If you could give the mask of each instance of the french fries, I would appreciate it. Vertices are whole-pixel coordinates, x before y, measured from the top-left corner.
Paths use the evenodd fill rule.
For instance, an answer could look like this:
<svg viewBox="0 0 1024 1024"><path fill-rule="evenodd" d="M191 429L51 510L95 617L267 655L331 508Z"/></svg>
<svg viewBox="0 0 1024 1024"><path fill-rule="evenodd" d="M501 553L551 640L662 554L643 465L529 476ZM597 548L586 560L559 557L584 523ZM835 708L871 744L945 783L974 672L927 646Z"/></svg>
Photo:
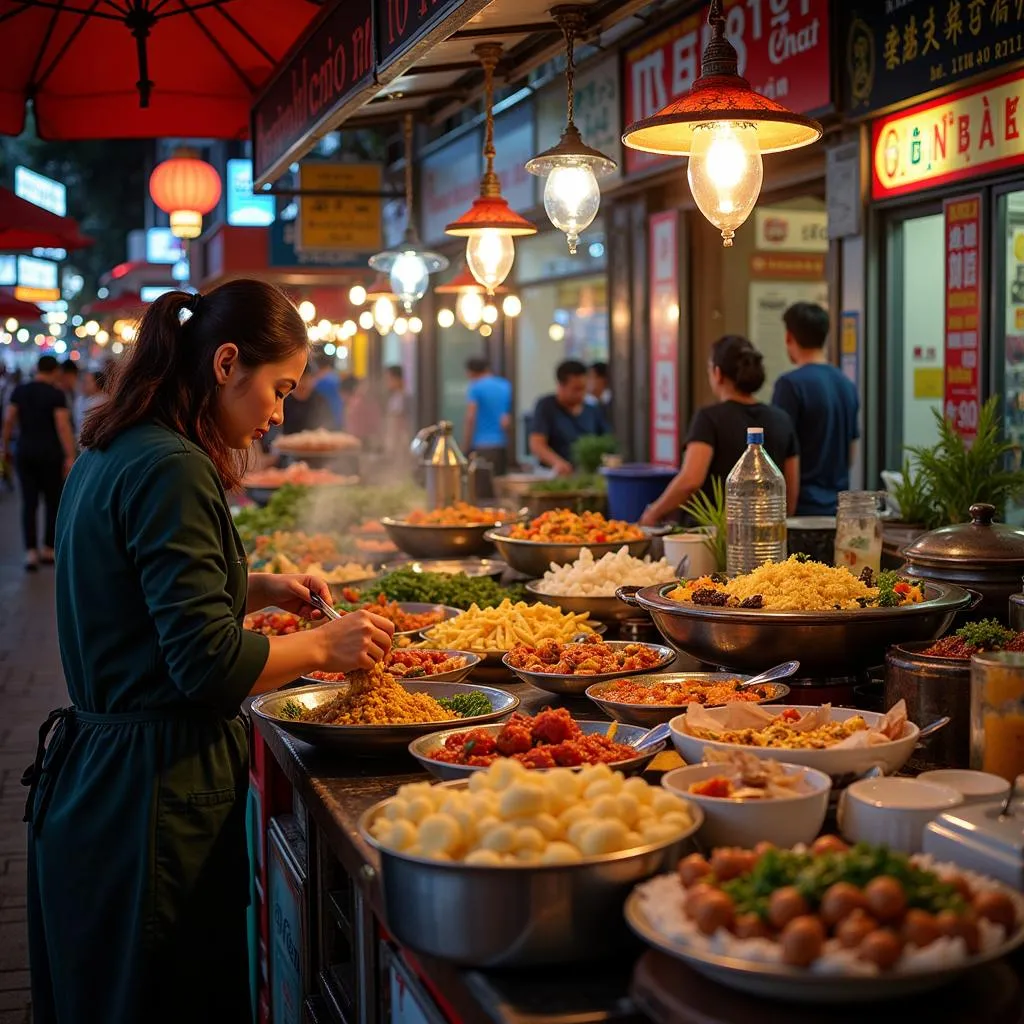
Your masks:
<svg viewBox="0 0 1024 1024"><path fill-rule="evenodd" d="M484 651L507 651L519 644L535 646L546 639L562 643L569 642L576 634L594 632L587 613L564 613L557 607L539 604L513 603L506 598L498 607L483 609L474 604L462 614L432 627L425 635L431 644L448 649Z"/></svg>

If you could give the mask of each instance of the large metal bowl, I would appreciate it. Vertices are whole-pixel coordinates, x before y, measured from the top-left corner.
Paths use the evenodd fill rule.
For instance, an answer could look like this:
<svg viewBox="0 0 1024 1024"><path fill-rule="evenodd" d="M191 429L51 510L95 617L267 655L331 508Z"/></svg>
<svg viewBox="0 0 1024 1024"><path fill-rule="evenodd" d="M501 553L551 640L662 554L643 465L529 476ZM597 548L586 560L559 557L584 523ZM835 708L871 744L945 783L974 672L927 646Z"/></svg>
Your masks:
<svg viewBox="0 0 1024 1024"><path fill-rule="evenodd" d="M557 607L568 613L588 613L594 620L611 623L615 623L631 619L647 618L647 612L625 602L614 596L567 596L546 594L537 589L537 580L531 580L525 584L526 591L538 602Z"/></svg>
<svg viewBox="0 0 1024 1024"><path fill-rule="evenodd" d="M451 721L387 725L337 725L297 721L283 716L280 711L285 702L296 699L313 708L332 698L335 693L347 685L343 682L318 682L305 686L291 687L259 696L251 704L252 713L299 739L314 746L333 749L354 756L378 757L405 750L413 739L451 725ZM474 684L413 681L402 681L402 687L411 693L426 693L436 699L479 691L488 697L493 709L491 713L458 720L463 729L497 721L512 713L519 704L519 698L504 691Z"/></svg>
<svg viewBox="0 0 1024 1024"><path fill-rule="evenodd" d="M466 660L464 665L446 672L428 675L405 678L399 681L408 682L461 682L471 673L482 660L480 655L467 651L451 649L440 649L428 649L438 651L448 657L460 657ZM302 676L301 679L307 684L321 684L327 681L311 676Z"/></svg>
<svg viewBox="0 0 1024 1024"><path fill-rule="evenodd" d="M408 750L428 772L443 780L465 779L484 768L479 766L459 765L433 759L432 754L442 748L449 737L472 729L496 736L505 726L505 722L492 725L449 728L420 737L410 742ZM643 772L654 758L666 748L667 742L662 742L648 748L627 760L610 763L609 767L626 775L634 775ZM641 738L648 730L640 727L618 724L613 740L629 745ZM607 735L613 723L606 721L588 721L580 720L576 723L585 735L597 734Z"/></svg>
<svg viewBox="0 0 1024 1024"><path fill-rule="evenodd" d="M672 648L658 644L642 643L638 645L653 650L659 657L658 665L641 669L625 669L610 673L596 674L562 674L525 670L509 664L507 653L503 658L503 664L523 681L548 692L561 695L582 695L591 684L632 676L655 673L664 668L675 660L676 652ZM606 641L605 646L618 649L636 645L633 641Z"/></svg>
<svg viewBox="0 0 1024 1024"><path fill-rule="evenodd" d="M933 639L944 633L958 611L972 602L969 592L953 585L924 583L924 602L899 607L811 612L718 608L674 601L665 596L676 585L672 583L640 589L625 587L616 592L620 598L649 611L658 629L671 645L705 663L745 672L757 672L764 666L795 659L801 662L802 674L809 676L851 675L883 663L886 650L893 644Z"/></svg>
<svg viewBox="0 0 1024 1024"><path fill-rule="evenodd" d="M586 696L602 709L608 716L617 721L650 729L675 717L686 709L686 705L644 705L606 699L603 695L609 691L608 683L600 682L589 686L585 692ZM738 679L744 681L751 677L727 672L689 673L683 672L635 676L632 680L634 684L645 685L668 682L700 682L711 683ZM780 701L790 694L790 688L782 683L770 681L757 689L763 689L766 695L755 703L766 704Z"/></svg>
<svg viewBox="0 0 1024 1024"><path fill-rule="evenodd" d="M642 557L649 549L652 539L649 534L638 540L603 543L552 543L513 539L506 535L511 527L488 530L484 536L487 541L494 544L503 560L515 571L534 578L542 577L551 564L562 565L574 562L584 548L589 549L596 560L610 552L614 552L625 546L633 557Z"/></svg>
<svg viewBox="0 0 1024 1024"><path fill-rule="evenodd" d="M674 870L690 839L703 822L703 813L692 801L688 805L694 825L677 839L561 866L513 865L494 867L475 867L400 854L381 846L368 831L389 801L383 801L366 810L359 823L360 833L380 854L380 877L387 928L401 944L417 951L465 966L492 968L566 963L604 957L629 942L621 908L634 885L663 872ZM463 788L465 781L446 785Z"/></svg>
<svg viewBox="0 0 1024 1024"><path fill-rule="evenodd" d="M508 567L499 560L480 557L471 557L462 559L430 559L385 563L380 570L381 574L402 570L417 573L435 573L445 575L463 574L472 578L488 577L494 579L500 578Z"/></svg>
<svg viewBox="0 0 1024 1024"><path fill-rule="evenodd" d="M493 512L494 518L486 523L465 525L415 524L389 517L383 517L380 521L394 544L401 550L415 558L424 559L459 559L474 555L486 554L492 550L492 545L486 538L488 532L498 527L515 522L520 516L516 512L495 508L481 511Z"/></svg>

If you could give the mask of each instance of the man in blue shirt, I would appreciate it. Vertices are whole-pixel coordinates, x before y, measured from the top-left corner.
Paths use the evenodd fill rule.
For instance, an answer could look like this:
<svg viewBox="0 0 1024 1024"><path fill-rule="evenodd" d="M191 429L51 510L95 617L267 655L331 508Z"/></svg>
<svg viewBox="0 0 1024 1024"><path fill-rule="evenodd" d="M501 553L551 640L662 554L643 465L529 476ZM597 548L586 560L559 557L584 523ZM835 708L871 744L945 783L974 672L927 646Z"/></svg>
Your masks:
<svg viewBox="0 0 1024 1024"><path fill-rule="evenodd" d="M474 452L486 458L492 466L494 475L504 475L507 470L507 432L511 423L512 386L509 381L492 373L486 360L479 357L467 359L466 370L470 382L467 392L467 407L464 426L464 449L467 453Z"/></svg>
<svg viewBox="0 0 1024 1024"><path fill-rule="evenodd" d="M341 390L340 383L335 367L334 357L319 351L315 357L317 369L316 376L315 391L322 396L330 411L331 429L342 430L344 423L344 401Z"/></svg>
<svg viewBox="0 0 1024 1024"><path fill-rule="evenodd" d="M586 435L603 435L610 432L600 406L587 404L587 368L583 363L571 359L563 362L556 369L557 388L555 393L541 397L535 406L529 439L530 451L541 463L550 467L560 476L570 475L575 470L572 461L572 447L575 441Z"/></svg>
<svg viewBox="0 0 1024 1024"><path fill-rule="evenodd" d="M787 412L795 425L800 449L801 486L796 514L808 516L835 515L838 492L848 490L856 441L859 437L858 416L859 401L856 387L835 367L827 362L825 346L830 324L827 312L815 303L799 302L789 307L782 316L786 331L786 347L790 361L798 368L778 378L771 403Z"/></svg>

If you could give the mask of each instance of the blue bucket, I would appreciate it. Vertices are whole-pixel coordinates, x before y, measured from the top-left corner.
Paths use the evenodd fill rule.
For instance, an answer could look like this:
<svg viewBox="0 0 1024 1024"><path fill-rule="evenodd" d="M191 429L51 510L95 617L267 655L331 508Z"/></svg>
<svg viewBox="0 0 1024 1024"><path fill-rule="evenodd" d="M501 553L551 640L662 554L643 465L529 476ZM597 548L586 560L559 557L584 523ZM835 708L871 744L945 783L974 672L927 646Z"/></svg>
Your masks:
<svg viewBox="0 0 1024 1024"><path fill-rule="evenodd" d="M602 468L601 472L607 481L608 518L634 522L639 520L648 504L656 500L677 473L677 469L649 464L637 463Z"/></svg>

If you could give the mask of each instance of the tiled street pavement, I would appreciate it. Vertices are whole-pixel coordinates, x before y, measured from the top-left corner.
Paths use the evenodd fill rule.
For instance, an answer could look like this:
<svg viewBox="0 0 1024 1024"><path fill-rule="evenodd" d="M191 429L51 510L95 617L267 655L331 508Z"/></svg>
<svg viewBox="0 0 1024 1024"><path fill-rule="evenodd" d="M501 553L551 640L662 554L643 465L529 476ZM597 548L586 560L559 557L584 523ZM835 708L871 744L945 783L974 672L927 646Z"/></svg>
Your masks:
<svg viewBox="0 0 1024 1024"><path fill-rule="evenodd" d="M0 1024L26 1024L30 1019L26 916L26 833L22 821L25 793L19 779L34 755L38 726L51 709L66 704L66 693L59 663L53 607L53 569L41 569L36 575L23 572L19 532L17 496L0 488Z"/></svg>

